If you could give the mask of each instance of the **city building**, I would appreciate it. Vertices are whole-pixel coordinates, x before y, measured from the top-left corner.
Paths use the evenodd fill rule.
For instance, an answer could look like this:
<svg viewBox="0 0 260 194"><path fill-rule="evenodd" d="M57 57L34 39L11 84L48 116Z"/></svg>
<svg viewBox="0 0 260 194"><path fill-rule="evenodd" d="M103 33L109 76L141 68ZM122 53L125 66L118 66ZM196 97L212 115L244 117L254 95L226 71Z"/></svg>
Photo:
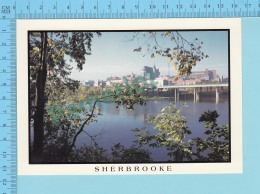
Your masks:
<svg viewBox="0 0 260 194"><path fill-rule="evenodd" d="M160 86L165 86L169 85L169 83L168 76L163 76L165 77L161 77L155 78L154 82L155 82L157 87Z"/></svg>
<svg viewBox="0 0 260 194"><path fill-rule="evenodd" d="M205 71L193 71L190 75L185 78L188 79L198 79L208 81L220 81L220 79L216 72L216 70L211 70L205 69Z"/></svg>
<svg viewBox="0 0 260 194"><path fill-rule="evenodd" d="M105 80L108 80L106 82L106 86L109 86L113 84L119 84L123 82L122 78L121 78L117 76L112 76L110 77L109 77Z"/></svg>
<svg viewBox="0 0 260 194"><path fill-rule="evenodd" d="M95 88L96 87L100 87L104 88L106 85L106 81L100 80L96 80L94 83Z"/></svg>
<svg viewBox="0 0 260 194"><path fill-rule="evenodd" d="M155 64L153 68L148 66L144 66L141 71L141 76L147 77L145 78L147 79L153 80L161 75L160 74L159 68L156 68Z"/></svg>
<svg viewBox="0 0 260 194"><path fill-rule="evenodd" d="M84 82L84 85L88 88L90 88L94 86L95 81L93 80L88 80Z"/></svg>
<svg viewBox="0 0 260 194"><path fill-rule="evenodd" d="M181 76L175 81L174 82L175 85L191 85L207 83L212 82L220 82L221 80L219 76L216 71L217 70L210 70L206 69L205 71L194 71L188 76L184 76L186 75Z"/></svg>

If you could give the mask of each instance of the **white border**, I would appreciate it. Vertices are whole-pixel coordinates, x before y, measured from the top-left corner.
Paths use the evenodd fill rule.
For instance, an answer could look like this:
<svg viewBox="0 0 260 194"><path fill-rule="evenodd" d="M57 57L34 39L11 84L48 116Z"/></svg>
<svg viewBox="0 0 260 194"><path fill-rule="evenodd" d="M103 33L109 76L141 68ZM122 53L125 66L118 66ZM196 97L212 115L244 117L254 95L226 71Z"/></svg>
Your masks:
<svg viewBox="0 0 260 194"><path fill-rule="evenodd" d="M88 20L82 19L72 20L74 19L44 20L17 20L17 119L18 171L18 175L78 175L121 174L185 174L224 173L242 173L242 80L241 23L241 19L237 18L228 19L226 18L219 19L215 18L205 18L201 19L114 19L108 20L94 19ZM187 29L230 29L230 60L231 94L231 155L232 163L186 163L182 164L178 163L158 164L159 163L149 164L45 164L41 165L35 164L29 164L28 117L28 46L27 33L29 30L36 31L45 30L43 31L82 30L149 30L162 29L168 30ZM109 172L96 172L94 167L104 168L108 167ZM147 171L132 171L135 166L146 169L147 167L151 169ZM125 170L122 172L117 170L121 165ZM164 166L164 171L160 171L160 166ZM168 166L169 171L165 171ZM158 169L153 171L156 167Z"/></svg>

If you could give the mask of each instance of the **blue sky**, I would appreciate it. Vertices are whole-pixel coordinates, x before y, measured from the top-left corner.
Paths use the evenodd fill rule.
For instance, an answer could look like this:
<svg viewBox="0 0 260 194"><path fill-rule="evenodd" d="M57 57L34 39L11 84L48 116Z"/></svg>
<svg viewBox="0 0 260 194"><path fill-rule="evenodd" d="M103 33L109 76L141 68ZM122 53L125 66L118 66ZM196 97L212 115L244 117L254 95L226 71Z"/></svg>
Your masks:
<svg viewBox="0 0 260 194"><path fill-rule="evenodd" d="M93 38L92 47L92 55L87 56L85 65L82 71L76 70L75 64L71 63L74 68L70 77L77 80L96 80L101 79L105 80L107 77L114 76L124 76L132 73L139 74L143 66L151 66L155 65L160 69L161 75L168 75L168 69L171 76L176 74L172 65L168 66L168 62L166 58L158 56L151 58L150 54L144 55L144 52L133 52L133 50L142 44L147 38L131 41L129 40L133 37L133 32L102 32L102 36ZM203 42L202 49L204 53L209 55L209 58L207 58L198 63L196 67L193 68L193 71L205 70L206 68L211 70L215 69L220 76L228 77L228 35L227 31L183 31L179 33L188 41L192 41L196 38ZM172 41L166 41L159 38L158 39L159 44L175 47L175 43Z"/></svg>

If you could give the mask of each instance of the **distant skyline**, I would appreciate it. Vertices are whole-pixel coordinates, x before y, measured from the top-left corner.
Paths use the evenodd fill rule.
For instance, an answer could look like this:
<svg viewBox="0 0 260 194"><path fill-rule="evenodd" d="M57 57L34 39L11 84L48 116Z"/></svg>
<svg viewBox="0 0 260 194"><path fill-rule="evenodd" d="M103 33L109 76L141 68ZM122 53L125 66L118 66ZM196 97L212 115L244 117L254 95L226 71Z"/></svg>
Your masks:
<svg viewBox="0 0 260 194"><path fill-rule="evenodd" d="M138 40L130 41L133 35L133 32L102 32L102 37L94 37L92 41L92 55L86 57L86 63L84 66L82 71L77 70L75 63L71 62L67 59L68 64L72 65L73 69L70 78L82 81L85 80L96 80L100 79L104 80L108 77L113 76L120 76L128 75L133 73L139 75L143 66L148 66L152 67L155 66L160 69L160 75L168 75L168 70L171 77L175 74L174 69L172 64L170 64L168 69L168 62L166 57L157 56L151 59L150 54L145 55L145 57L143 52L133 52L134 49L140 46L140 42L144 40ZM221 77L228 77L228 31L180 31L181 35L190 41L194 40L196 38L203 42L202 47L202 51L209 56L209 58L205 58L200 62L196 64L198 65L191 70L195 71L202 71L206 69L212 70L216 70L218 75ZM163 45L167 44L173 47L175 46L174 42L168 42L166 43L162 41L161 44Z"/></svg>

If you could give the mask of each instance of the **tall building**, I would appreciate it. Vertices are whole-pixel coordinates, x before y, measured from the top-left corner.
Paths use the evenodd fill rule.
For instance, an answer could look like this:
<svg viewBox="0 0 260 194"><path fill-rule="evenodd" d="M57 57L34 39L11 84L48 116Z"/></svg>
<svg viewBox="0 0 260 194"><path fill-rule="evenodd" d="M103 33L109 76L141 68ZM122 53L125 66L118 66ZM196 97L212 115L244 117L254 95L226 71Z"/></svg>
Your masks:
<svg viewBox="0 0 260 194"><path fill-rule="evenodd" d="M153 68L148 66L144 66L141 71L141 76L143 76L147 78L148 79L153 80L158 77L159 77L160 73L159 68L156 68L155 64Z"/></svg>
<svg viewBox="0 0 260 194"><path fill-rule="evenodd" d="M159 68L156 68L155 64L153 68L154 70L154 74L155 78L157 78L161 75L160 74Z"/></svg>

